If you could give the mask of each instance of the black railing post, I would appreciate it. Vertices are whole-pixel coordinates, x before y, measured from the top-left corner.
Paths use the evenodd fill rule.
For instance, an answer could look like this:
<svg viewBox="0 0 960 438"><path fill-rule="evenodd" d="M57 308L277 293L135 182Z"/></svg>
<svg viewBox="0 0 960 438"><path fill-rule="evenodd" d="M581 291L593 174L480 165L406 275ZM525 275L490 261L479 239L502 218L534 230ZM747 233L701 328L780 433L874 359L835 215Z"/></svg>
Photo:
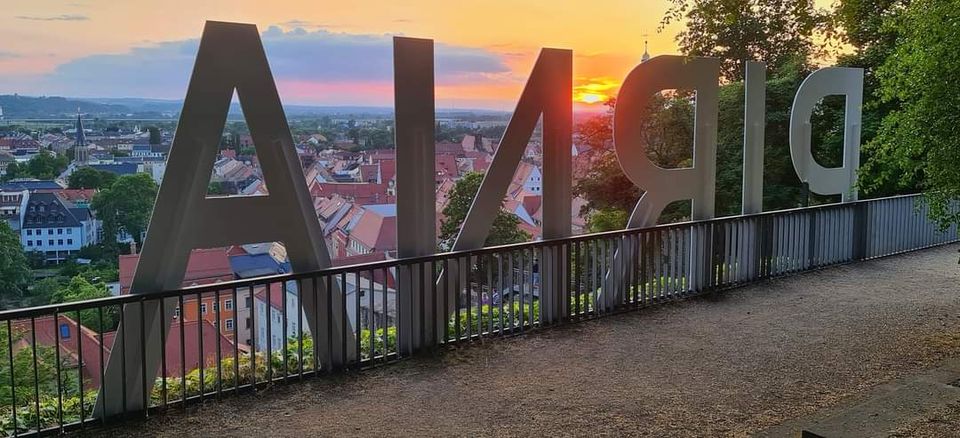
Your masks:
<svg viewBox="0 0 960 438"><path fill-rule="evenodd" d="M853 260L864 260L867 256L867 245L869 228L868 211L868 203L860 202L854 205L854 211L853 224L854 228L853 245Z"/></svg>
<svg viewBox="0 0 960 438"><path fill-rule="evenodd" d="M816 263L816 254L817 246L816 248L817 236L817 222L816 218L817 210L807 211L808 230L807 255L807 268L813 268Z"/></svg>

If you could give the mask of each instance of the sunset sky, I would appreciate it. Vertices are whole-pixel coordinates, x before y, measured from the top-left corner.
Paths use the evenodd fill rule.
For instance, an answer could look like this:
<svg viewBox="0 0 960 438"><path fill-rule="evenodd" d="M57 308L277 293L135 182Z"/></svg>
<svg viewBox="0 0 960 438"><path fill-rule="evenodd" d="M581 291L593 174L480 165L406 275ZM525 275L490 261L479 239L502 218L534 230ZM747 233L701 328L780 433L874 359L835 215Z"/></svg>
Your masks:
<svg viewBox="0 0 960 438"><path fill-rule="evenodd" d="M287 104L354 105L392 105L392 35L432 38L436 41L437 101L438 107L512 109L541 46L574 49L575 84L583 94L613 94L622 77L640 60L647 39L653 55L677 52L674 37L682 25L675 24L658 33L657 27L668 4L667 0L530 1L482 0L385 0L323 1L285 0L5 0L0 22L0 93L86 97L138 97L183 99L205 19L257 23L283 100ZM597 100L588 95L581 100Z"/></svg>

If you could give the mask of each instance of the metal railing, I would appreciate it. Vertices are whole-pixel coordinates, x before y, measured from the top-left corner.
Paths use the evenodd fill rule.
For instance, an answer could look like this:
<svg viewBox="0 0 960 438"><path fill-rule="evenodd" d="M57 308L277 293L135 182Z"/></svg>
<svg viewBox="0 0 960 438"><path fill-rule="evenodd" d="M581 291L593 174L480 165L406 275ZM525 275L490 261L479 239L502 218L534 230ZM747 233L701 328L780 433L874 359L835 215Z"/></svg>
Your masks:
<svg viewBox="0 0 960 438"><path fill-rule="evenodd" d="M316 272L275 276L194 287L143 296L130 295L0 312L0 434L17 436L60 432L131 415L144 415L193 402L344 369L357 369L392 361L423 348L519 333L541 326L587 319L781 275L910 251L957 241L957 226L942 231L926 218L926 209L915 195L910 195L612 232L328 269ZM108 356L120 354L125 371L129 362L147 369L145 348L132 348L133 344L160 349L160 376L132 382L125 374L118 387L104 378ZM146 339L144 308L160 305L160 315L171 302L177 309L173 322L154 339ZM122 398L126 408L129 385L140 385L143 409L106 416L96 398ZM418 278L428 279L405 287L418 289L420 300L407 306L399 299L403 283ZM137 340L117 329L139 310ZM417 309L417 325L400 325L403 309ZM416 338L413 349L403 347L403 338ZM305 303L314 303L316 312L305 312ZM340 320L339 331L331 325Z"/></svg>

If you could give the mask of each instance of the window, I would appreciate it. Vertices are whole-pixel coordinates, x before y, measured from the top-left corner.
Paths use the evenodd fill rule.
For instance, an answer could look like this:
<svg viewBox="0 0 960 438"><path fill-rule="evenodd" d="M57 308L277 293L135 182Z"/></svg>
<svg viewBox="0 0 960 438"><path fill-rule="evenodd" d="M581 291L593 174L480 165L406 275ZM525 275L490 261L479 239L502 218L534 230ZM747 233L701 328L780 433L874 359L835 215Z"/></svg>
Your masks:
<svg viewBox="0 0 960 438"><path fill-rule="evenodd" d="M68 324L64 323L60 325L60 337L63 339L69 339L70 337L70 328Z"/></svg>
<svg viewBox="0 0 960 438"><path fill-rule="evenodd" d="M233 300L231 299L226 299L224 302L224 308L227 310L233 310Z"/></svg>
<svg viewBox="0 0 960 438"><path fill-rule="evenodd" d="M68 245L72 245L73 243L73 239L67 239L67 243Z"/></svg>
<svg viewBox="0 0 960 438"><path fill-rule="evenodd" d="M63 233L63 229L58 227L57 232L58 235L62 235Z"/></svg>
<svg viewBox="0 0 960 438"><path fill-rule="evenodd" d="M251 297L247 296L249 297L245 297L245 304L246 308L251 308L252 306L252 297Z"/></svg>
<svg viewBox="0 0 960 438"><path fill-rule="evenodd" d="M46 230L48 235L53 235L53 230L54 229L50 228Z"/></svg>
<svg viewBox="0 0 960 438"><path fill-rule="evenodd" d="M174 318L176 319L180 317L180 310L179 306L175 308Z"/></svg>
<svg viewBox="0 0 960 438"><path fill-rule="evenodd" d="M207 307L206 303L201 303L200 307L201 311L202 312L200 313L205 315L207 312Z"/></svg>
<svg viewBox="0 0 960 438"><path fill-rule="evenodd" d="M49 246L53 246L54 245L54 241L55 240L51 239L47 241Z"/></svg>
<svg viewBox="0 0 960 438"><path fill-rule="evenodd" d="M32 236L32 229L27 229L26 231L26 235L28 236Z"/></svg>
<svg viewBox="0 0 960 438"><path fill-rule="evenodd" d="M246 329L250 329L251 325L251 318L249 317L248 316L245 320L245 327Z"/></svg>
<svg viewBox="0 0 960 438"><path fill-rule="evenodd" d="M215 312L219 310L219 302L216 302L216 300L213 304L213 309Z"/></svg>
<svg viewBox="0 0 960 438"><path fill-rule="evenodd" d="M63 239L58 239L58 245L63 245L63 241L64 243Z"/></svg>
<svg viewBox="0 0 960 438"><path fill-rule="evenodd" d="M232 331L235 329L234 326L234 320L232 319L226 319L225 321L225 325L226 329Z"/></svg>
<svg viewBox="0 0 960 438"><path fill-rule="evenodd" d="M28 247L32 247L33 245L33 241L28 239L27 244Z"/></svg>
<svg viewBox="0 0 960 438"><path fill-rule="evenodd" d="M69 228L66 230L67 234L72 234L72 228Z"/></svg>

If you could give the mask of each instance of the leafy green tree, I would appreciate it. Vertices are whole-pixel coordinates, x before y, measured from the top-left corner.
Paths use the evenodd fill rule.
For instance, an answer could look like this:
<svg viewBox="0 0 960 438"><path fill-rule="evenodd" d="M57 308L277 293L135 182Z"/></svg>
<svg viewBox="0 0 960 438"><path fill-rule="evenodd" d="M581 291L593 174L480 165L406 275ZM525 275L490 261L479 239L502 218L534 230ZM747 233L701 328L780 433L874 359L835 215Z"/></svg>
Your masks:
<svg viewBox="0 0 960 438"><path fill-rule="evenodd" d="M213 181L208 184L207 194L214 196L226 196L231 195L237 193L229 189L231 184L224 182Z"/></svg>
<svg viewBox="0 0 960 438"><path fill-rule="evenodd" d="M112 239L120 232L125 232L131 235L138 245L142 247L142 234L146 229L150 219L158 188L156 184L149 175L142 173L121 176L108 188L102 190L95 195L91 205L98 218L103 221L103 228L105 239Z"/></svg>
<svg viewBox="0 0 960 438"><path fill-rule="evenodd" d="M841 0L836 5L833 18L836 33L851 51L838 57L837 65L864 68L864 104L862 108L860 188L863 194L869 196L886 196L905 193L914 193L922 190L918 175L911 175L908 180L895 180L881 175L901 172L895 160L885 158L883 149L874 141L883 120L889 113L899 107L899 101L883 99L877 72L894 50L900 34L900 26L886 24L900 19L911 0ZM831 119L834 126L839 126L843 119L842 106L836 105L838 109L824 115ZM825 138L824 143L840 143L843 137L836 136L832 138ZM815 126L814 133L819 131Z"/></svg>
<svg viewBox="0 0 960 438"><path fill-rule="evenodd" d="M30 278L30 269L18 235L12 230L5 220L0 220L0 306L6 307L22 298Z"/></svg>
<svg viewBox="0 0 960 438"><path fill-rule="evenodd" d="M449 196L449 202L442 212L444 217L441 227L441 249L450 249L463 223L483 180L483 174L476 172L472 172L467 174L456 183ZM531 236L519 228L520 219L515 215L501 209L495 219L485 243L486 246L490 246L529 241Z"/></svg>
<svg viewBox="0 0 960 438"><path fill-rule="evenodd" d="M67 168L69 161L66 156L53 154L47 151L42 151L26 163L19 164L14 162L8 165L4 179L6 181L18 178L34 178L44 180L48 180L56 178Z"/></svg>
<svg viewBox="0 0 960 438"><path fill-rule="evenodd" d="M878 135L871 144L875 152L869 163L880 162L894 165L879 175L879 183L893 180L904 186L918 180L925 192L932 216L943 226L960 222L960 215L950 204L960 198L960 174L957 163L960 163L960 139L957 135L957 127L960 123L960 96L956 89L956 82L960 75L960 32L956 31L960 23L960 2L953 0L913 0L900 15L887 21L884 26L893 26L899 36L893 51L877 72L881 97L885 103L895 103L899 106L884 117Z"/></svg>
<svg viewBox="0 0 960 438"><path fill-rule="evenodd" d="M592 233L610 231L626 228L629 218L629 214L626 210L620 209L607 208L607 209L596 210L590 213L587 218L588 226L588 231Z"/></svg>
<svg viewBox="0 0 960 438"><path fill-rule="evenodd" d="M25 301L24 302L25 306L37 306L50 304L59 291L64 286L61 277L48 277L37 281L31 285Z"/></svg>
<svg viewBox="0 0 960 438"><path fill-rule="evenodd" d="M792 61L799 55L805 60L819 51L813 39L818 31L826 32L830 22L828 13L815 7L814 0L671 0L671 4L662 21L661 28L667 24L685 20L686 28L676 36L681 50L685 55L719 57L722 61L721 75L729 81L743 80L745 60L756 60L766 62L769 68L776 69Z"/></svg>
<svg viewBox="0 0 960 438"><path fill-rule="evenodd" d="M68 187L72 189L102 189L111 186L116 180L117 176L113 173L96 169L91 167L81 167L69 175L68 180Z"/></svg>
<svg viewBox="0 0 960 438"><path fill-rule="evenodd" d="M44 180L53 179L60 175L66 168L69 162L66 156L42 152L27 162L27 171L30 177Z"/></svg>
<svg viewBox="0 0 960 438"><path fill-rule="evenodd" d="M111 296L103 281L92 283L81 275L76 275L51 298L53 303L63 303L87 300ZM106 307L103 312L103 320L99 319L99 309L93 308L80 311L80 321L83 326L89 327L99 332L103 332L115 329L119 320L119 309L115 307Z"/></svg>
<svg viewBox="0 0 960 438"><path fill-rule="evenodd" d="M157 127L148 127L149 135L149 143L152 145L157 145L162 143L162 137L160 129Z"/></svg>
<svg viewBox="0 0 960 438"><path fill-rule="evenodd" d="M614 152L610 150L600 151L594 158L588 172L574 184L574 193L588 201L580 213L585 214L593 210L618 210L628 213L633 210L641 194L640 189L626 177L621 168Z"/></svg>
<svg viewBox="0 0 960 438"><path fill-rule="evenodd" d="M13 162L7 165L6 171L4 175L0 176L0 181L6 182L13 179L23 177L21 176L26 170L20 166L17 162Z"/></svg>
<svg viewBox="0 0 960 438"><path fill-rule="evenodd" d="M37 345L37 359L35 368L32 349L16 347L24 340L28 341L29 329L23 329L13 326L13 332L8 331L7 324L0 324L0 347L4 351L8 351L12 339L14 348L13 367L9 366L5 359L5 366L0 367L0 406L9 407L31 406L36 398L34 387L39 391L41 400L52 397L57 397L57 361L55 349L49 346ZM63 395L68 397L78 394L79 388L76 369L69 364L66 355L61 355L60 360L61 377L60 384ZM11 380L16 391L11 391ZM21 416L18 423L25 420Z"/></svg>

